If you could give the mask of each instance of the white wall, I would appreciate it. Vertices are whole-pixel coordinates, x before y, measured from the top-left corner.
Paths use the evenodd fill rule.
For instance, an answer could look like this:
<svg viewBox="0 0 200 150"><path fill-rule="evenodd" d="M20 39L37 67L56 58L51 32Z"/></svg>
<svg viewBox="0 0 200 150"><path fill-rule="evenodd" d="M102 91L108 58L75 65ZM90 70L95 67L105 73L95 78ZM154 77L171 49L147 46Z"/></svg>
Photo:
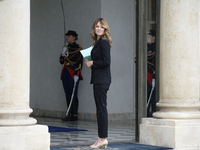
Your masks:
<svg viewBox="0 0 200 150"><path fill-rule="evenodd" d="M134 0L102 0L101 7L101 17L105 18L108 22L111 31L111 35L113 39L113 46L111 51L112 63L111 71L112 73L112 84L110 90L108 94L108 109L110 113L125 113L134 112L135 103L135 81L134 83L135 75L135 65L134 61L135 51L135 17Z"/></svg>
<svg viewBox="0 0 200 150"><path fill-rule="evenodd" d="M113 39L113 46L111 50L111 63L112 83L109 91L108 92L108 113L134 113L135 93L135 85L134 81L135 77L135 65L132 58L135 56L135 8L133 0L63 0L65 12L67 30L76 30L79 35L79 38L77 42L86 48L92 45L92 40L90 36L91 27L97 18L102 17L106 19L109 25L111 32L111 36ZM31 0L31 51L30 70L31 68L30 85L30 104L31 108L36 108L45 110L64 111L66 110L66 105L65 96L60 77L62 67L59 63L59 56L64 43L63 36L63 19L60 1L56 0ZM90 70L83 66L82 72L84 80L80 82L79 89L79 112L84 113L95 113L95 106L93 96L92 84L90 86Z"/></svg>

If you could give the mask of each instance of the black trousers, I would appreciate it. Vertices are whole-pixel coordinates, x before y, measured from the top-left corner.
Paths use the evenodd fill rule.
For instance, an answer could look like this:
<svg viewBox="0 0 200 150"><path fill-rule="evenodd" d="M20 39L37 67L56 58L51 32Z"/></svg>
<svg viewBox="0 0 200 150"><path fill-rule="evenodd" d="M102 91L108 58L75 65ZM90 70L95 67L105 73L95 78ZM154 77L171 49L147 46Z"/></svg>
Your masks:
<svg viewBox="0 0 200 150"><path fill-rule="evenodd" d="M74 85L74 81L73 79L66 68L64 68L62 76L62 80L64 91L65 91L66 99L68 107L69 107L69 106L71 99L72 94ZM74 95L74 97L69 113L77 115L78 109L78 90L79 80L76 84Z"/></svg>
<svg viewBox="0 0 200 150"><path fill-rule="evenodd" d="M108 121L107 104L107 92L109 88L110 85L108 84L109 85L99 84L94 84L93 87L94 96L96 107L96 112L98 127L98 136L101 138L106 138L108 135Z"/></svg>
<svg viewBox="0 0 200 150"><path fill-rule="evenodd" d="M62 76L62 80L63 86L65 93L66 97L70 97L70 99L73 91L74 84L74 81L70 74L66 68L64 68ZM79 80L76 84L74 96L75 99L78 95L78 90Z"/></svg>

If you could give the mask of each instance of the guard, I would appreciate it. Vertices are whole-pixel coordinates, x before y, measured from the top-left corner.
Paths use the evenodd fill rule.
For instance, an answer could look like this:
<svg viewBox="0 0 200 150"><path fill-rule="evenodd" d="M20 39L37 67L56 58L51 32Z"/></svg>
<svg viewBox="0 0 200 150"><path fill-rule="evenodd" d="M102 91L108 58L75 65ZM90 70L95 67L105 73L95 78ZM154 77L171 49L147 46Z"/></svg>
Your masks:
<svg viewBox="0 0 200 150"><path fill-rule="evenodd" d="M153 112L157 111L156 110L155 95L155 89L152 94L151 96L150 94L152 89L155 84L155 51L156 47L155 40L156 33L155 30L151 29L150 29L147 36L147 98L148 96L147 102L147 104L150 96L150 102L147 108L147 117L152 117ZM150 110L151 107L151 112Z"/></svg>
<svg viewBox="0 0 200 150"><path fill-rule="evenodd" d="M78 33L77 35L76 31L69 30L66 34L66 40L68 44L66 47L64 47L59 59L60 63L63 64L62 72L61 74L61 78L62 82L66 97L66 99L68 107L69 109L69 106L72 94L74 84L76 83L75 92L74 91L73 101L70 108L68 115L64 118L63 117L62 121L76 121L78 118L78 90L79 80L83 80L83 78L81 72L83 60L83 57L80 51L83 48L80 45L75 42L78 38Z"/></svg>

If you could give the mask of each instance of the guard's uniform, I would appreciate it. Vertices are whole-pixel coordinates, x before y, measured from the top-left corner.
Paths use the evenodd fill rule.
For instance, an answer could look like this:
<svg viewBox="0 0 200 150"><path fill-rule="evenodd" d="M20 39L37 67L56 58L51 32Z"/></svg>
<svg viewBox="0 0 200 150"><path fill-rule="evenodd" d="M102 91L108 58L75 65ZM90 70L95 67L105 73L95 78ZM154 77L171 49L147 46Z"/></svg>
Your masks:
<svg viewBox="0 0 200 150"><path fill-rule="evenodd" d="M72 94L74 83L74 75L77 75L79 78L78 82L76 83L76 87L75 89L73 102L69 111L68 118L69 119L64 121L72 121L77 120L78 104L78 96L77 98L78 92L78 88L79 80L83 80L83 78L81 72L83 61L83 57L81 53L80 54L80 50L82 50L82 47L78 44L75 41L74 43L67 45L67 50L65 53L66 56L62 56L61 54L59 59L61 64L63 64L63 70L62 68L61 78L66 97L67 103L68 107L69 106ZM67 57L67 51L69 55Z"/></svg>
<svg viewBox="0 0 200 150"><path fill-rule="evenodd" d="M153 77L155 80L155 50L156 46L155 42L151 43L148 43L147 46L147 95L148 101L151 92L152 86L152 81ZM148 117L152 117L152 113L155 112L155 90L154 90L151 96L151 99L147 109L147 115ZM152 107L151 113L150 110L150 103Z"/></svg>
<svg viewBox="0 0 200 150"><path fill-rule="evenodd" d="M148 43L147 46L147 73L148 71L147 78L148 82L150 85L151 87L152 85L152 79L155 74L155 42L151 43Z"/></svg>

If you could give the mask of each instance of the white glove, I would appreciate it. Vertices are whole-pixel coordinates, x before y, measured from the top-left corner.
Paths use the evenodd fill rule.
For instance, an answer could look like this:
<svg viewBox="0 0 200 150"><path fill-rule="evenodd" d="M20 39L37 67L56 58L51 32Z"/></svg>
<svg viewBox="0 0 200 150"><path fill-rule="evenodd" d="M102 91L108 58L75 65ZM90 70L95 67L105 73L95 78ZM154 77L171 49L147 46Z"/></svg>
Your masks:
<svg viewBox="0 0 200 150"><path fill-rule="evenodd" d="M152 88L156 87L155 86L155 79L153 77L152 82Z"/></svg>
<svg viewBox="0 0 200 150"><path fill-rule="evenodd" d="M63 47L63 51L61 52L62 56L65 56L65 53L67 49L65 48L67 47Z"/></svg>
<svg viewBox="0 0 200 150"><path fill-rule="evenodd" d="M74 75L74 82L76 83L78 81L79 77L76 75Z"/></svg>

